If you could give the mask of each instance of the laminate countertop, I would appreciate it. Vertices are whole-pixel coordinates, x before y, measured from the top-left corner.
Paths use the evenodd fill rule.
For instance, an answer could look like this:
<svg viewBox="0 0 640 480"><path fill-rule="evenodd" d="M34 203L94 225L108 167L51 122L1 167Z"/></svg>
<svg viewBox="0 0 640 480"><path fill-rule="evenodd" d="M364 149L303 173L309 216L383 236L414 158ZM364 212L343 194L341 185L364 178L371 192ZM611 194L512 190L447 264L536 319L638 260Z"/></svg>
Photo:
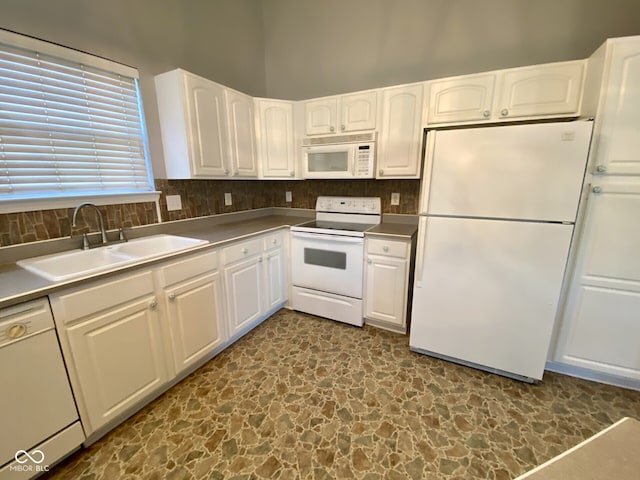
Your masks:
<svg viewBox="0 0 640 480"><path fill-rule="evenodd" d="M301 209L267 208L163 223L134 228L126 231L128 238L133 239L163 233L190 237L205 240L209 242L191 249L133 263L107 271L63 281L55 282L43 278L20 267L15 263L20 259L63 252L79 248L80 238L66 238L0 248L0 308L41 297L62 289L79 285L89 280L93 280L124 272L213 248L251 236L303 223L315 218L315 211ZM417 217L409 215L383 216L382 223L371 229L366 235L388 235L407 238L414 235L417 230Z"/></svg>

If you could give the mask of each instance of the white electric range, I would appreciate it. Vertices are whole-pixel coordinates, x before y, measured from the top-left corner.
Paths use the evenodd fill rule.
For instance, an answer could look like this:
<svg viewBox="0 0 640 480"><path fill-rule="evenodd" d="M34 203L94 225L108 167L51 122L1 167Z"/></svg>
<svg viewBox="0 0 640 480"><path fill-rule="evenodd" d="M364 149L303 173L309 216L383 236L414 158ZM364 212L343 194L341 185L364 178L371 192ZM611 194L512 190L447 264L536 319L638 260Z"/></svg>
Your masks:
<svg viewBox="0 0 640 480"><path fill-rule="evenodd" d="M292 303L293 309L357 326L363 326L364 232L381 222L381 201L379 197L341 197L319 196L316 202L316 220L300 225L291 227Z"/></svg>

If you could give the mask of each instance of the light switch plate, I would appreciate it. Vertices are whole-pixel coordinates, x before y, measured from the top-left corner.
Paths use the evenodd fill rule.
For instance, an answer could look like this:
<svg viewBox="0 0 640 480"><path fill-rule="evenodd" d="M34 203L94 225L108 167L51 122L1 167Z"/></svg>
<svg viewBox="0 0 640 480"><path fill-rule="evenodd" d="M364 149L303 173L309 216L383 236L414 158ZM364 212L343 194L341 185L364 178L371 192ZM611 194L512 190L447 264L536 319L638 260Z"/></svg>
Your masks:
<svg viewBox="0 0 640 480"><path fill-rule="evenodd" d="M231 206L232 204L232 198L231 193L224 193L224 200L225 206Z"/></svg>
<svg viewBox="0 0 640 480"><path fill-rule="evenodd" d="M288 203L292 202L292 193L291 191L287 191L285 192L286 202L288 202Z"/></svg>
<svg viewBox="0 0 640 480"><path fill-rule="evenodd" d="M400 204L400 193L392 193L391 196L391 204L392 206L396 206Z"/></svg>
<svg viewBox="0 0 640 480"><path fill-rule="evenodd" d="M181 196L179 195L167 195L166 197L167 209L169 211L181 210L182 208L181 200Z"/></svg>

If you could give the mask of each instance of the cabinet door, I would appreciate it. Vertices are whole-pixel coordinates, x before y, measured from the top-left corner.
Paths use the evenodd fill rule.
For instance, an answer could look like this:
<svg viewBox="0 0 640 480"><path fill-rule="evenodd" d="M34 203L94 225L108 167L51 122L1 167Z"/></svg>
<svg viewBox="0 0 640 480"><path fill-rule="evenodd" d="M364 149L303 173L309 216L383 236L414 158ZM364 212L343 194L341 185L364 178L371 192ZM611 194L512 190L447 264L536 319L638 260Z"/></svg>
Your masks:
<svg viewBox="0 0 640 480"><path fill-rule="evenodd" d="M505 71L502 75L502 83L500 89L500 95L494 107L500 119L516 117L561 116L577 116L579 111L584 68L584 61L557 63L521 68Z"/></svg>
<svg viewBox="0 0 640 480"><path fill-rule="evenodd" d="M156 301L155 297L150 295L90 317L67 329L67 335L80 388L80 392L88 418L83 417L83 427L88 435L119 415L142 403L144 399L161 388L168 380Z"/></svg>
<svg viewBox="0 0 640 480"><path fill-rule="evenodd" d="M260 156L263 177L271 177L290 178L295 177L295 143L293 121L293 102L276 101L259 99L257 103L259 120Z"/></svg>
<svg viewBox="0 0 640 480"><path fill-rule="evenodd" d="M491 114L496 74L483 74L481 75L472 75L446 80L435 81L430 84L428 115L428 124L454 123L476 121L475 123L491 120Z"/></svg>
<svg viewBox="0 0 640 480"><path fill-rule="evenodd" d="M331 134L336 132L338 97L329 98L309 101L305 102L305 131L307 135Z"/></svg>
<svg viewBox="0 0 640 480"><path fill-rule="evenodd" d="M372 91L368 92L358 93L340 96L340 132L349 132L375 129L376 125L377 107L377 91Z"/></svg>
<svg viewBox="0 0 640 480"><path fill-rule="evenodd" d="M224 176L228 174L226 159L228 154L226 132L227 126L225 108L224 89L220 86L204 79L184 72L185 90L190 139L189 137L190 160L193 176L203 178ZM165 162L182 161L177 159L165 159Z"/></svg>
<svg viewBox="0 0 640 480"><path fill-rule="evenodd" d="M215 272L173 286L165 289L166 305L171 335L174 362L176 373L180 373L212 352L225 341L222 308L222 300L220 274Z"/></svg>
<svg viewBox="0 0 640 480"><path fill-rule="evenodd" d="M640 179L602 178L597 180L602 193L590 193L574 272L571 281L565 310L562 317L560 334L555 356L555 361L636 380L640 386L640 352L639 348L640 330L640 223L637 216L640 211Z"/></svg>
<svg viewBox="0 0 640 480"><path fill-rule="evenodd" d="M378 155L378 169L376 178L419 178L420 150L422 135L423 83L391 88L383 90L382 97L382 116Z"/></svg>
<svg viewBox="0 0 640 480"><path fill-rule="evenodd" d="M406 319L407 283L407 260L398 258L374 255L368 255L366 269L365 318L383 321L397 326L404 327Z"/></svg>
<svg viewBox="0 0 640 480"><path fill-rule="evenodd" d="M282 305L287 299L287 286L285 270L285 262L284 253L282 248L265 253L265 267L267 304L266 309L270 311Z"/></svg>
<svg viewBox="0 0 640 480"><path fill-rule="evenodd" d="M640 110L640 40L636 37L632 39L617 39L612 41L612 50L607 85L602 89L601 103L596 120L595 133L595 138L600 140L594 145L598 167L606 169L607 173L614 174L640 174Z"/></svg>
<svg viewBox="0 0 640 480"><path fill-rule="evenodd" d="M226 90L225 93L227 101L228 126L229 136L229 147L231 163L231 175L235 177L258 177L258 172L255 142L255 134L253 101L252 97L230 90Z"/></svg>
<svg viewBox="0 0 640 480"><path fill-rule="evenodd" d="M258 255L225 267L225 280L229 329L229 335L233 340L249 329L255 322L259 321L264 310L263 287L262 257Z"/></svg>

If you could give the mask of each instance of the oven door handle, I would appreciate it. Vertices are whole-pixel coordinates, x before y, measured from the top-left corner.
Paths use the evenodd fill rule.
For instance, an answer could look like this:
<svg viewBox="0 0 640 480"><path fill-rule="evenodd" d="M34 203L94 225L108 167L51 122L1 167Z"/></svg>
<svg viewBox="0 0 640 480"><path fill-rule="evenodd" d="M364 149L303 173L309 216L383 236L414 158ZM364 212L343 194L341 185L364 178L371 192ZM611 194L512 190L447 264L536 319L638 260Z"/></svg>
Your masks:
<svg viewBox="0 0 640 480"><path fill-rule="evenodd" d="M316 240L320 240L343 243L364 243L364 237L352 237L336 235L328 234L320 234L305 232L292 231L291 234L292 238L304 238Z"/></svg>

